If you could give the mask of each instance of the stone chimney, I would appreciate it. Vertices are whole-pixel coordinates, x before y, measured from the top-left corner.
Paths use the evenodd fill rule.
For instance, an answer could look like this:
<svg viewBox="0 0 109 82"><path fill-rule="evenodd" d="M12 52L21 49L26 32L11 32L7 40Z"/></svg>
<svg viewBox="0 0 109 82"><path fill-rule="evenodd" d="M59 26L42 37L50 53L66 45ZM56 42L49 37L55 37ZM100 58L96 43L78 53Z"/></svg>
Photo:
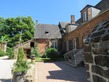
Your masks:
<svg viewBox="0 0 109 82"><path fill-rule="evenodd" d="M75 16L73 15L71 15L71 24L75 24Z"/></svg>

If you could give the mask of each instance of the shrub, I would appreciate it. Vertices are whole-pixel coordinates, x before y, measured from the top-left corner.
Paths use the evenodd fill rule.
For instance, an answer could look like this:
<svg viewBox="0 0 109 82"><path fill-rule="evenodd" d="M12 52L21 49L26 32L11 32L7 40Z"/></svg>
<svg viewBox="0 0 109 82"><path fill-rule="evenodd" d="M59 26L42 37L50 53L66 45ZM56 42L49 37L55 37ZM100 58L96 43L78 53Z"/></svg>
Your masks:
<svg viewBox="0 0 109 82"><path fill-rule="evenodd" d="M16 63L14 65L13 70L12 68L13 72L22 72L27 71L30 67L29 63L25 60L23 59L24 55L24 53L23 49L19 49L18 51L18 55Z"/></svg>
<svg viewBox="0 0 109 82"><path fill-rule="evenodd" d="M13 72L27 72L27 71L30 67L29 63L25 60L18 62L15 63L13 70Z"/></svg>
<svg viewBox="0 0 109 82"><path fill-rule="evenodd" d="M40 57L40 55L38 51L38 46L36 42L36 45L34 49L31 54L31 55L35 55L36 57Z"/></svg>
<svg viewBox="0 0 109 82"><path fill-rule="evenodd" d="M6 51L5 53L0 47L0 57L3 56L7 55L6 54Z"/></svg>
<svg viewBox="0 0 109 82"><path fill-rule="evenodd" d="M49 58L53 58L51 59L55 58L58 58L59 56L59 54L58 54L56 49L52 48L48 48L45 52L45 56Z"/></svg>
<svg viewBox="0 0 109 82"><path fill-rule="evenodd" d="M10 57L8 58L12 58L10 59L14 58L14 55L13 48L7 47L7 51L6 51L8 56Z"/></svg>

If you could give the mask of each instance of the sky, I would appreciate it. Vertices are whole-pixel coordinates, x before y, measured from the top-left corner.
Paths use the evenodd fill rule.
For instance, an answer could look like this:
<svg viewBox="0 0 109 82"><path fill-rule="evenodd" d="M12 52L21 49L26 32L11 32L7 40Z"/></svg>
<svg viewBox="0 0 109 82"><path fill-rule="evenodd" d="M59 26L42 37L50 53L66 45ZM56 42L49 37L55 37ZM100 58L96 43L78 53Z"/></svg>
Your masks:
<svg viewBox="0 0 109 82"><path fill-rule="evenodd" d="M23 17L31 16L34 22L37 20L38 20L38 23L43 24L58 24L60 22L70 22L70 17L71 15L75 15L75 20L78 20L80 17L80 11L88 4L95 6L95 5L101 1L102 0L0 0L0 17L8 18L12 17L25 16Z"/></svg>

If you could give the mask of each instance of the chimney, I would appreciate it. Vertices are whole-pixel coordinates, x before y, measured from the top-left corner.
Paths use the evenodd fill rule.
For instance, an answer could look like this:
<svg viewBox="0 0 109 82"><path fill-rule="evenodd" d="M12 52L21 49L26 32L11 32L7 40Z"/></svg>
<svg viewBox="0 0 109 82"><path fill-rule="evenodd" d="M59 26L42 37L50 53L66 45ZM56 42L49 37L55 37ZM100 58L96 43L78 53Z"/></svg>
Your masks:
<svg viewBox="0 0 109 82"><path fill-rule="evenodd" d="M75 16L73 15L71 15L71 24L75 24Z"/></svg>

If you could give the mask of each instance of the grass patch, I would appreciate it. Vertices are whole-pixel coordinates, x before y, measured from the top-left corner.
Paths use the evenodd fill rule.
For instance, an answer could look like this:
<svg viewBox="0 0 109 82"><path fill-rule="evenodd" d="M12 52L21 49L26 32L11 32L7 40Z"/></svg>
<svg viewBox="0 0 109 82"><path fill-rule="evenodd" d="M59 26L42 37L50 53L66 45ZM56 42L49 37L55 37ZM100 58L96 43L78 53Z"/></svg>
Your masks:
<svg viewBox="0 0 109 82"><path fill-rule="evenodd" d="M49 58L39 58L41 57L35 59L37 60L34 61L39 62L46 62L59 61L63 61L65 59L61 58L51 58L53 59Z"/></svg>
<svg viewBox="0 0 109 82"><path fill-rule="evenodd" d="M39 62L50 61L52 59L48 58L36 58L36 60L34 61Z"/></svg>

